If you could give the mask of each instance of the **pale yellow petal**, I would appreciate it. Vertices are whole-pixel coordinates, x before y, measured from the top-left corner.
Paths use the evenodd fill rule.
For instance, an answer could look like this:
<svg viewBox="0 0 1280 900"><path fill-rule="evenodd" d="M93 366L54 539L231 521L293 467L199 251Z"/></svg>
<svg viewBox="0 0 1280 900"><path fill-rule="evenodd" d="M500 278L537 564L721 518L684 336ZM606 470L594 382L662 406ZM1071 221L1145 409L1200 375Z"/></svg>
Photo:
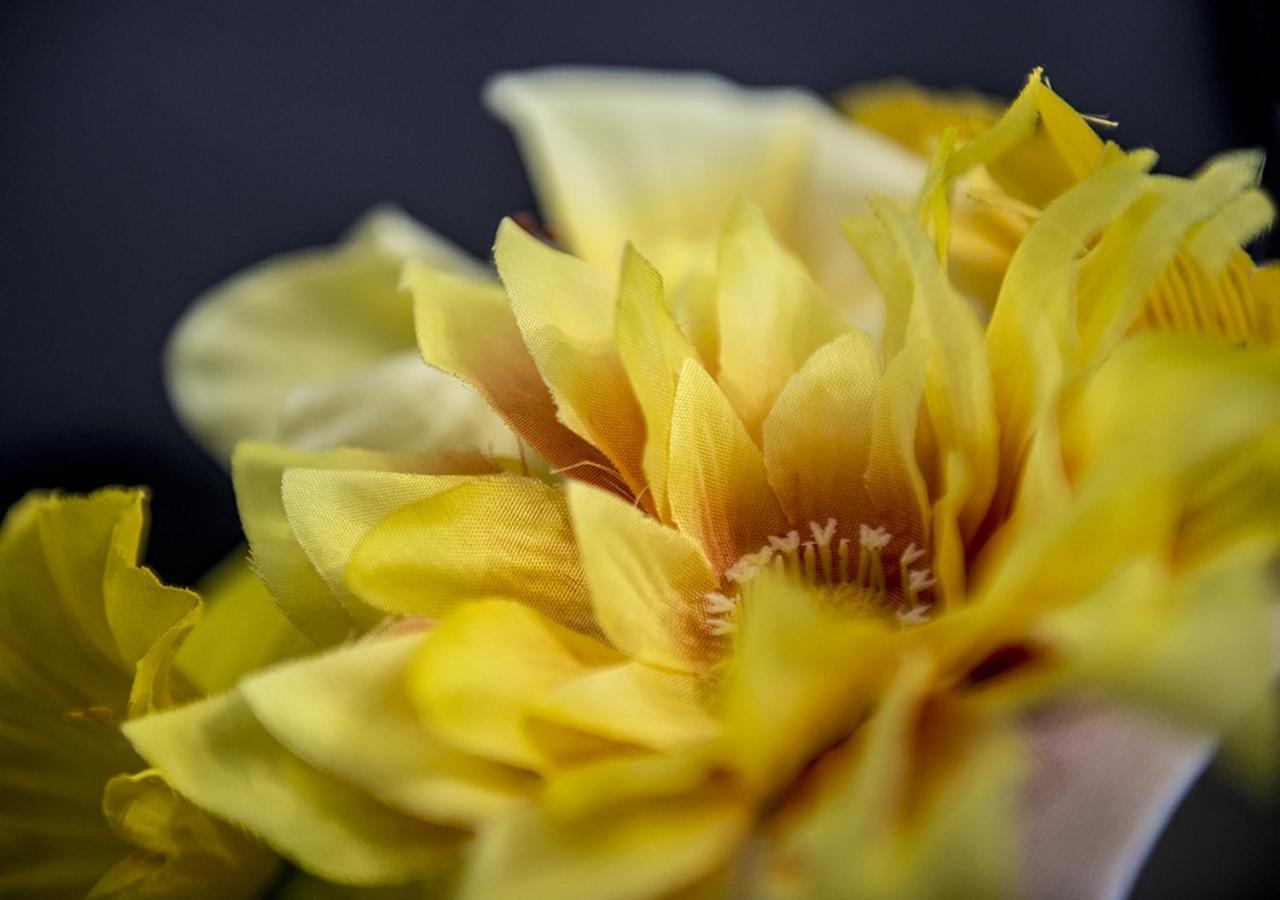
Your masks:
<svg viewBox="0 0 1280 900"><path fill-rule="evenodd" d="M874 320L872 297L862 268L850 257L835 226L844 216L864 209L865 196L874 191L909 197L917 185L924 168L908 154L866 129L846 122L826 104L803 91L746 89L706 74L560 68L498 77L488 88L487 102L516 132L544 210L573 252L612 269L629 240L669 278L679 277L676 267L689 259L688 246L712 243L734 202L743 196L760 205L785 243L808 263L839 305Z"/></svg>
<svg viewBox="0 0 1280 900"><path fill-rule="evenodd" d="M241 522L250 547L253 566L268 588L283 613L297 629L321 647L338 643L374 624L381 616L361 604L346 604L335 595L307 557L287 520L282 493L284 470L294 467L330 468L393 469L408 464L407 459L351 450L312 453L253 443L239 444L231 464Z"/></svg>
<svg viewBox="0 0 1280 900"><path fill-rule="evenodd" d="M166 374L171 397L180 417L215 456L226 461L237 440L278 440L280 411L293 390L306 384L334 379L413 347L411 304L396 290L400 267L408 259L423 259L448 268L479 269L454 248L394 210L374 210L338 247L293 253L257 265L220 284L198 299L175 329L166 353ZM380 405L385 417L396 418L404 396L368 397L367 404Z"/></svg>
<svg viewBox="0 0 1280 900"><path fill-rule="evenodd" d="M748 585L742 598L733 665L727 673L721 709L732 763L761 796L785 786L817 755L848 735L874 704L893 663L892 630L873 620L842 620L812 592L797 584L763 574Z"/></svg>
<svg viewBox="0 0 1280 900"><path fill-rule="evenodd" d="M127 855L95 884L89 898L155 898L188 897L193 899L260 896L279 875L279 859L254 839L197 809L174 791L154 769L131 775L118 775L107 784L103 799L103 812L113 829L138 850Z"/></svg>
<svg viewBox="0 0 1280 900"><path fill-rule="evenodd" d="M716 572L722 572L745 554L760 549L769 536L786 533L786 521L769 484L762 455L723 393L696 361L684 361L673 409L670 448L673 465L670 469L669 488L672 516L682 532L698 540Z"/></svg>
<svg viewBox="0 0 1280 900"><path fill-rule="evenodd" d="M985 335L998 417L1001 424L1001 492L997 506L1003 506L1032 430L1062 380L1064 370L1075 355L1074 275L1086 243L1137 198L1154 158L1150 153L1135 153L1109 164L1062 195L1038 218L1012 260Z"/></svg>
<svg viewBox="0 0 1280 900"><path fill-rule="evenodd" d="M336 597L348 606L355 598L346 584L348 566L357 546L370 531L392 513L470 482L471 475L435 475L378 470L293 468L286 470L282 482L282 494L287 521L296 539L315 569Z"/></svg>
<svg viewBox="0 0 1280 900"><path fill-rule="evenodd" d="M184 640L175 657L175 665L184 678L205 695L229 689L245 674L314 650L316 645L295 628L282 613L262 581L250 567L245 548L241 547L198 583L197 590L204 602L204 611L200 620Z"/></svg>
<svg viewBox="0 0 1280 900"><path fill-rule="evenodd" d="M911 898L936 893L941 884L958 897L1003 897L1015 892L1019 847L1014 823L1021 779L1020 753L1008 730L963 699L929 695L930 665L919 657L905 662L876 710L851 742L819 766L813 808L790 811L799 821L783 859L794 876L784 881L789 896Z"/></svg>
<svg viewBox="0 0 1280 900"><path fill-rule="evenodd" d="M279 413L276 440L299 449L317 450L350 446L389 452L446 453L468 449L489 455L514 456L517 451L516 437L480 395L453 377L427 366L416 351L410 350L393 355L335 379L301 385L288 394Z"/></svg>
<svg viewBox="0 0 1280 900"><path fill-rule="evenodd" d="M622 499L584 485L570 485L568 492L569 508L596 619L609 641L636 659L677 669L697 670L707 664L712 648L703 620L704 596L719 587L719 581L696 542L682 533L657 522Z"/></svg>

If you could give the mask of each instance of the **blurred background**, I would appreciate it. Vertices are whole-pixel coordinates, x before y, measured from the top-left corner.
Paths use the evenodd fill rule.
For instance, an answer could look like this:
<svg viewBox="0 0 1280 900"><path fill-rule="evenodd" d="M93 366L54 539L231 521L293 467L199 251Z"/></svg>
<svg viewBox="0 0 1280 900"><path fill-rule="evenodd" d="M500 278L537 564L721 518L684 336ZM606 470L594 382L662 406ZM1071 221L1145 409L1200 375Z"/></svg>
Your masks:
<svg viewBox="0 0 1280 900"><path fill-rule="evenodd" d="M857 81L898 75L935 86L965 86L1012 96L1031 67L1043 64L1056 89L1080 110L1118 119L1121 144L1157 147L1164 171L1186 175L1212 153L1246 144L1280 150L1280 4L1159 0L1075 0L1071 2L798 2L791 0L482 3L240 2L3 2L0 11L0 499L6 507L33 487L85 490L105 484L145 484L153 489L153 526L148 560L168 580L188 584L238 543L239 533L228 479L184 434L169 411L160 377L161 348L172 324L198 292L247 265L281 251L333 241L362 210L390 200L479 256L486 255L500 216L534 206L511 139L479 106L480 85L495 71L566 62L709 69L749 84L800 84L828 93ZM1280 816L1224 786L1211 771L1193 789L1159 842L1134 891L1140 898L1280 896ZM1280 166L1266 173L1272 196L1280 196Z"/></svg>

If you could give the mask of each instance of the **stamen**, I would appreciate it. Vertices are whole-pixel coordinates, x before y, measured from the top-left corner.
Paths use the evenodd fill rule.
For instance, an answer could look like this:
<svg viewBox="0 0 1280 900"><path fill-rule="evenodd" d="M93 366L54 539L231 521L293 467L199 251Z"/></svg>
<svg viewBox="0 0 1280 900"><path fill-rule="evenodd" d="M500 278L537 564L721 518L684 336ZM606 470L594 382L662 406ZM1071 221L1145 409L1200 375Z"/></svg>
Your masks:
<svg viewBox="0 0 1280 900"><path fill-rule="evenodd" d="M829 518L825 526L820 526L815 522L810 522L810 528L817 546L822 566L823 576L827 584L834 584L835 576L831 547L831 543L836 531L837 523L834 518Z"/></svg>
<svg viewBox="0 0 1280 900"><path fill-rule="evenodd" d="M858 589L868 603L881 606L888 613L887 604L898 604L889 595L883 554L894 538L885 528L860 524L858 530L859 555L856 574L852 572L851 541L848 537L836 541L837 519L828 518L825 523L809 522L809 530L813 539L802 542L799 531L793 530L782 536L770 536L764 546L752 553L745 554L724 572L724 580L734 587L724 592L710 592L704 595L704 616L708 633L717 636L730 635L738 629L738 616L745 587L769 567L779 574L799 578L811 585L847 585ZM895 591L900 589L901 602L895 616L903 625L924 622L933 611L932 605L921 602L921 594L936 583L928 568L910 568L928 555L924 549L911 542L898 556L899 576Z"/></svg>

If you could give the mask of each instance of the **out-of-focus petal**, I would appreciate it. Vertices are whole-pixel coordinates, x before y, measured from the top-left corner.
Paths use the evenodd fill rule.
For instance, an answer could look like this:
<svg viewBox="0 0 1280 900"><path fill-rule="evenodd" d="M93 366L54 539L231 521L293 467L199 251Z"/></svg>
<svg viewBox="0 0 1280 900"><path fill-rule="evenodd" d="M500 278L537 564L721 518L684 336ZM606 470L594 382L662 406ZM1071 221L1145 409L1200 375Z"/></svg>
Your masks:
<svg viewBox="0 0 1280 900"><path fill-rule="evenodd" d="M337 379L300 385L289 393L280 412L276 438L281 443L301 449L317 450L349 446L392 452L448 453L468 449L491 455L514 456L517 451L516 438L483 398L454 378L426 365L415 350L396 354Z"/></svg>
<svg viewBox="0 0 1280 900"><path fill-rule="evenodd" d="M175 329L166 354L166 374L171 397L180 417L215 456L225 461L238 440L279 440L281 409L295 389L313 382L328 382L413 347L412 307L398 291L399 270L407 259L421 259L452 270L484 271L452 246L395 210L375 210L356 226L345 241L333 248L297 252L263 263L233 277L199 298ZM367 403L379 405L384 417L396 419L406 392L367 397Z"/></svg>
<svg viewBox="0 0 1280 900"><path fill-rule="evenodd" d="M258 721L281 743L313 765L366 790L386 805L422 819L447 825L474 826L520 802L533 785L522 773L447 749L425 731L406 691L406 671L426 636L415 635L374 638L290 665L277 667L247 679L240 689Z"/></svg>
<svg viewBox="0 0 1280 900"><path fill-rule="evenodd" d="M257 835L283 855L322 877L346 884L395 884L428 874L442 866L458 850L461 834L396 812L349 784L302 761L274 739L255 718L242 695L232 692L170 711L133 720L123 728L134 748L163 774L165 779L193 803Z"/></svg>
<svg viewBox="0 0 1280 900"><path fill-rule="evenodd" d="M555 821L533 806L506 818L484 833L461 886L461 900L475 900L499 896L512 900L551 900L579 896L616 900L671 895L716 871L728 861L749 828L749 813L740 803L711 791L687 796L641 801L616 814L610 810L576 822Z"/></svg>
<svg viewBox="0 0 1280 900"><path fill-rule="evenodd" d="M625 658L605 645L551 621L532 608L509 601L491 600L467 604L446 617L423 645L409 672L409 694L427 720L433 733L454 748L497 762L541 772L553 765L526 725L527 712L547 693L594 668L619 664Z"/></svg>

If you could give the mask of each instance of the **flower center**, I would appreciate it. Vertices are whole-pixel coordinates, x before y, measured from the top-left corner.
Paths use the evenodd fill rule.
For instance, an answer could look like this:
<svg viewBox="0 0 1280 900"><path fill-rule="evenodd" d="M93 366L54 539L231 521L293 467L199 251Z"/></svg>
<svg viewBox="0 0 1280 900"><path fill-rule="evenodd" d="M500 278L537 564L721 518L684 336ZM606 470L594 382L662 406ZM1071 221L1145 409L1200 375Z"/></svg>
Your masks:
<svg viewBox="0 0 1280 900"><path fill-rule="evenodd" d="M894 537L883 528L860 524L856 561L850 539L835 540L838 524L836 519L830 517L823 526L813 521L808 526L813 539L802 541L799 531L793 530L782 536L771 536L760 550L744 555L724 572L725 590L704 594L704 618L708 631L714 635L729 635L737 629L737 612L745 587L764 572L770 570L818 588L829 588L841 594L850 594L879 610L886 611L896 606L893 612L899 622L905 625L918 624L928 617L932 607L921 595L936 583L928 567L912 567L926 556L926 551L911 542L897 554L897 572L886 573L886 556Z"/></svg>

